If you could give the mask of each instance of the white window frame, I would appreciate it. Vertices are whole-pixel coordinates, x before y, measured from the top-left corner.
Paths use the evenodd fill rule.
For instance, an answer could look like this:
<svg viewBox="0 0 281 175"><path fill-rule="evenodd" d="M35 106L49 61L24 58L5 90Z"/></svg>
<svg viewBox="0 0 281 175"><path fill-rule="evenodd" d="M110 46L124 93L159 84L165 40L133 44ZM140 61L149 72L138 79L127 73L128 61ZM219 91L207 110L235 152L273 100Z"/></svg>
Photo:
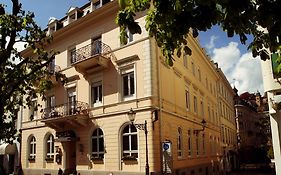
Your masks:
<svg viewBox="0 0 281 175"><path fill-rule="evenodd" d="M137 90L136 85L137 87L136 80L136 72L134 68L134 67L129 66L131 67L130 68L124 69L121 70L121 90L122 100L125 101L130 100L136 98L136 88ZM134 92L132 95L130 91L131 90L130 83L131 79L129 79L128 84L129 88L128 86L128 93L129 91L128 95L125 96L124 93L124 78L122 77L127 76L131 74L133 74L134 82L133 81L134 85Z"/></svg>
<svg viewBox="0 0 281 175"><path fill-rule="evenodd" d="M96 128L93 132L91 138L91 143L92 141L91 148L91 156L100 158L104 158L105 151L104 146L105 145L102 145L103 146L103 150L99 150L100 146L100 144L102 144L102 143L98 142L101 140L99 139L103 139L103 143L104 144L104 134L101 128ZM97 149L97 151L93 151L93 140L96 140L96 145L95 145ZM97 131L97 135L94 135L95 131Z"/></svg>
<svg viewBox="0 0 281 175"><path fill-rule="evenodd" d="M54 136L51 134L50 134L47 139L46 142L46 158L54 158L55 153L54 140Z"/></svg>
<svg viewBox="0 0 281 175"><path fill-rule="evenodd" d="M75 63L76 61L77 63L77 55L71 54L76 51L76 47L74 46L70 47L68 49L68 65L71 65ZM75 60L73 63L73 58Z"/></svg>
<svg viewBox="0 0 281 175"><path fill-rule="evenodd" d="M29 143L29 158L31 159L35 159L36 157L36 138L33 136L32 136Z"/></svg>
<svg viewBox="0 0 281 175"><path fill-rule="evenodd" d="M178 127L178 131L177 144L177 154L178 158L182 158L183 156L183 144L182 135L182 131L181 127Z"/></svg>
<svg viewBox="0 0 281 175"><path fill-rule="evenodd" d="M104 105L103 104L103 96L104 98L103 93L103 83L101 79L100 81L96 81L91 84L91 103L92 107L96 107ZM93 88L98 88L98 100L99 98L99 94L101 93L101 98L99 101L94 101L94 93ZM100 87L101 85L101 92L100 91L98 87Z"/></svg>
<svg viewBox="0 0 281 175"><path fill-rule="evenodd" d="M124 154L129 154L129 156L132 156L133 154L137 155L136 158L140 157L139 156L138 151L138 136L137 129L134 125L130 124L128 125L127 125L123 128L122 133L122 157L124 157ZM129 150L124 150L124 136L128 136L129 138L128 144ZM137 141L136 146L137 144L137 149L135 150L132 149L132 136L136 136L137 140L135 141ZM127 127L129 127L129 131L128 133L124 133L124 129ZM135 127L135 132L132 132L132 127Z"/></svg>

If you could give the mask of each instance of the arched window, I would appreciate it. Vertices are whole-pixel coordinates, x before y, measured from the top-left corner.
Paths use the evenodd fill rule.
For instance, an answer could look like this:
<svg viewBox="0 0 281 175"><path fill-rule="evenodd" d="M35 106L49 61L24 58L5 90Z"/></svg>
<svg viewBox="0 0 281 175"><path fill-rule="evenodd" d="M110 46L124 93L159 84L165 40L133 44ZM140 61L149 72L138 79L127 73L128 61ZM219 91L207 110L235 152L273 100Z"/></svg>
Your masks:
<svg viewBox="0 0 281 175"><path fill-rule="evenodd" d="M138 156L138 147L137 134L137 130L135 126L130 124L131 125L127 125L123 130L122 134L123 150L123 157L132 157L137 158Z"/></svg>
<svg viewBox="0 0 281 175"><path fill-rule="evenodd" d="M177 147L178 157L182 157L182 130L179 126L178 130L177 145Z"/></svg>
<svg viewBox="0 0 281 175"><path fill-rule="evenodd" d="M46 150L47 148L46 155L46 159L54 159L55 152L54 147L54 136L51 134L50 134L47 139L46 144Z"/></svg>
<svg viewBox="0 0 281 175"><path fill-rule="evenodd" d="M32 136L29 143L29 159L31 160L35 160L36 156L36 140L34 136Z"/></svg>
<svg viewBox="0 0 281 175"><path fill-rule="evenodd" d="M93 132L92 137L92 157L95 158L104 158L104 136L103 131L99 128L98 128Z"/></svg>

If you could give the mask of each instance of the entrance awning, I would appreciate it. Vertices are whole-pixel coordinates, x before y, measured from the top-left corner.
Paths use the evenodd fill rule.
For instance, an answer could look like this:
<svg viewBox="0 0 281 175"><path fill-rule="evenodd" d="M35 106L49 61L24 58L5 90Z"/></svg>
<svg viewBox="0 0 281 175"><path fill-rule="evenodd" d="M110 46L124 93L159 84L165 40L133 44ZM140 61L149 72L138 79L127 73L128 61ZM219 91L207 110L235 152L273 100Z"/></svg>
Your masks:
<svg viewBox="0 0 281 175"><path fill-rule="evenodd" d="M17 145L13 144L3 143L5 144L1 144L0 147L0 155L11 154L16 154L17 150L16 146Z"/></svg>

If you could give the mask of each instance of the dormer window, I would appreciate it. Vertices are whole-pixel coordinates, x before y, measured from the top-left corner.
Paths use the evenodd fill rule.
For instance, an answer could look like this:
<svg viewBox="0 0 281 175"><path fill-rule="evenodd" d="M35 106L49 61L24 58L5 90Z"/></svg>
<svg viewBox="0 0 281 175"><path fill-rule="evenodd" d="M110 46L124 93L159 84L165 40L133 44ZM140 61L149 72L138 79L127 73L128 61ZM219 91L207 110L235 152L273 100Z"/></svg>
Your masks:
<svg viewBox="0 0 281 175"><path fill-rule="evenodd" d="M71 7L68 11L67 15L68 13L68 24L72 23L74 21L83 16L83 11L76 7L77 8Z"/></svg>
<svg viewBox="0 0 281 175"><path fill-rule="evenodd" d="M111 1L112 0L92 0L92 10L98 9L99 8L107 3Z"/></svg>
<svg viewBox="0 0 281 175"><path fill-rule="evenodd" d="M62 28L62 23L56 19L54 18L50 18L48 25L48 33L49 35L55 32L61 28Z"/></svg>

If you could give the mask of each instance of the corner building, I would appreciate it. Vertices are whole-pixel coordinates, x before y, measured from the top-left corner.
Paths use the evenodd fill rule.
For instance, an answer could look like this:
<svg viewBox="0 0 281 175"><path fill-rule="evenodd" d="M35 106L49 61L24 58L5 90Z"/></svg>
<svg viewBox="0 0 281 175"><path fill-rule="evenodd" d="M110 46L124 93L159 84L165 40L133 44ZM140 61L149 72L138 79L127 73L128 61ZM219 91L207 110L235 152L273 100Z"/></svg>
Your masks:
<svg viewBox="0 0 281 175"><path fill-rule="evenodd" d="M22 124L22 143L21 160L24 173L29 175L58 174L59 168L66 174L112 174L145 174L147 159L150 174L217 174L224 169L223 164L219 163L222 158L220 120L217 109L218 103L218 90L217 83L220 79L217 68L206 55L196 39L189 36L189 46L192 50L192 56L185 56L177 58L173 67L168 67L164 62L164 58L154 39L149 37L144 27L145 21L145 13L138 14L136 18L142 29L142 34L132 35L128 33L128 44L121 45L119 39L120 29L114 22L118 8L118 1L92 1L80 8L70 8L66 16L59 20L54 19L50 20L47 32L53 36L53 41L49 48L60 52L50 66L50 70L62 72L67 78L67 83L63 84L52 77L54 88L47 93L47 100L34 99L34 107L24 109ZM143 124L147 121L147 151L145 131L136 124ZM24 50L22 55L29 56L33 54L28 50ZM134 116L134 126L129 119L129 114ZM206 126L203 131L203 125L206 120ZM37 109L36 104L43 105Z"/></svg>

